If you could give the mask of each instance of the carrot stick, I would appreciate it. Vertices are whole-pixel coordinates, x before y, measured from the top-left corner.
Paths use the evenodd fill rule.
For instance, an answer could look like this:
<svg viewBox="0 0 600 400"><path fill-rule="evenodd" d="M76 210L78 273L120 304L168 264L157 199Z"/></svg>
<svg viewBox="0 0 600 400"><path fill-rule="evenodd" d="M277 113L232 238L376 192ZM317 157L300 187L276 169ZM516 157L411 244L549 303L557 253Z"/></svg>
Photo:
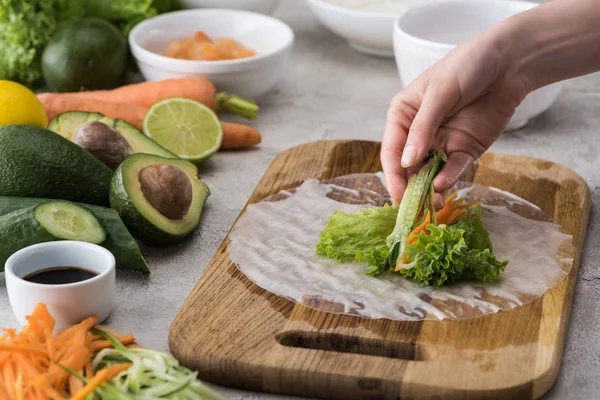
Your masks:
<svg viewBox="0 0 600 400"><path fill-rule="evenodd" d="M222 122L223 134L223 141L220 149L239 149L249 147L261 143L261 134L255 129L247 125L241 124Z"/></svg>
<svg viewBox="0 0 600 400"><path fill-rule="evenodd" d="M88 380L92 378L94 373L93 374L93 369L91 361L88 361L85 366L85 376Z"/></svg>
<svg viewBox="0 0 600 400"><path fill-rule="evenodd" d="M47 348L34 346L20 345L8 344L0 343L0 351L4 351L19 352L39 354L45 355L49 354Z"/></svg>
<svg viewBox="0 0 600 400"><path fill-rule="evenodd" d="M98 351L102 349L111 348L113 347L111 343L107 340L98 340L91 343L90 348L94 351ZM135 338L131 335L127 335L119 338L119 341L124 345L129 345L135 343Z"/></svg>
<svg viewBox="0 0 600 400"><path fill-rule="evenodd" d="M84 388L75 395L71 397L71 400L85 400L86 397L92 393L101 385L117 376L122 372L130 368L133 364L129 363L125 363L105 368L98 372L88 383Z"/></svg>
<svg viewBox="0 0 600 400"><path fill-rule="evenodd" d="M215 111L217 110L216 99L216 91L215 87L209 80L199 77L188 77L184 78L176 78L157 81L148 81L140 83L127 85L111 90L79 92L77 93L65 93L60 96L67 98L75 99L84 104L92 99L107 102L141 106L148 108L159 101L172 97L185 97L193 99L205 105Z"/></svg>
<svg viewBox="0 0 600 400"><path fill-rule="evenodd" d="M446 201L443 208L435 213L438 225L442 224L447 225L451 225L459 221L460 219L468 214L465 208L477 203L465 203L463 198L456 200L455 197L458 192L454 192ZM422 232L429 234L427 227L431 220L429 212L424 221L413 230L410 234L407 243L411 244L417 241L417 236Z"/></svg>
<svg viewBox="0 0 600 400"><path fill-rule="evenodd" d="M138 129L142 128L144 118L148 108L144 106L105 101L92 98L81 99L70 95L50 93L46 93L37 95L45 110L49 120L53 119L64 112L73 111L98 112L112 119L122 119L133 125Z"/></svg>

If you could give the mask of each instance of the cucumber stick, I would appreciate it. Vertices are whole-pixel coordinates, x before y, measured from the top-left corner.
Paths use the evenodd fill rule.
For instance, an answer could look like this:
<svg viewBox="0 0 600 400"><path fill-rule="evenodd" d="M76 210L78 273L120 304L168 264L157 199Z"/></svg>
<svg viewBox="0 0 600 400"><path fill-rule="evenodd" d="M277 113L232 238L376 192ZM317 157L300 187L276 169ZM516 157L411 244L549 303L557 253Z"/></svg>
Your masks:
<svg viewBox="0 0 600 400"><path fill-rule="evenodd" d="M122 269L130 269L139 271L145 273L149 273L147 265L136 242L127 229L116 211L112 209L98 206L73 203L82 206L91 211L98 220L106 232L106 240L100 245L112 252L116 259L117 268ZM0 196L0 219L5 215L26 208L30 208L51 201L47 199L31 198L20 198ZM0 265L0 271L2 271L4 264Z"/></svg>
<svg viewBox="0 0 600 400"><path fill-rule="evenodd" d="M34 244L58 240L77 240L97 244L104 242L106 238L106 233L95 216L88 210L83 207L64 201L47 201L37 205L17 210L0 217L0 236L3 240L0 244L0 265L3 270L6 261L14 252Z"/></svg>
<svg viewBox="0 0 600 400"><path fill-rule="evenodd" d="M410 233L415 226L418 218L422 211L427 198L432 203L434 194L432 185L434 178L441 169L446 160L446 156L443 151L439 150L431 153L420 168L419 172L411 176L408 181L406 190L399 207L395 227L392 233L387 239L387 243L390 249L388 257L388 265L398 268L402 262L402 256ZM433 207L433 203L429 206Z"/></svg>

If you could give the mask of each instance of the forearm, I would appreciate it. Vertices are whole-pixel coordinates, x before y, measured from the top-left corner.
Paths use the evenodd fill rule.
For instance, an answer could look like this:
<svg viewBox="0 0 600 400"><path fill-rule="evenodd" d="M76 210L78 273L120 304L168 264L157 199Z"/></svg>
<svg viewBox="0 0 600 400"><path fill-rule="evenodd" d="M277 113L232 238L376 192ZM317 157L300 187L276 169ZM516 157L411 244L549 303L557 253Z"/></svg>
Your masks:
<svg viewBox="0 0 600 400"><path fill-rule="evenodd" d="M600 0L555 0L511 18L496 27L500 45L506 53L511 72L520 74L531 83L531 90L559 81L583 75L600 70Z"/></svg>

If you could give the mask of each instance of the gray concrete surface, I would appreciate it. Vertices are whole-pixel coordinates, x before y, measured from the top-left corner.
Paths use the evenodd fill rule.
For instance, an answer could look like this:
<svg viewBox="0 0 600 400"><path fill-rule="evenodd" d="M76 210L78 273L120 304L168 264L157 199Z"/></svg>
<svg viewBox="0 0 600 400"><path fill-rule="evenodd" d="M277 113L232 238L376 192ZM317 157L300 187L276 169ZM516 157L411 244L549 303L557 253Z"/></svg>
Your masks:
<svg viewBox="0 0 600 400"><path fill-rule="evenodd" d="M291 25L297 36L292 66L286 79L276 90L259 100L262 107L260 120L255 124L264 135L263 144L256 150L232 153L219 153L202 167L202 175L212 191L200 228L188 242L163 250L143 248L153 273L146 279L127 273L119 273L116 305L108 322L110 326L123 332L134 333L146 347L167 350L167 337L170 324L215 251L220 244L270 162L278 153L290 147L311 141L329 139L357 139L380 140L389 101L400 85L394 61L371 58L355 53L340 39L323 28L300 1L285 0L275 15ZM493 147L493 151L539 157L566 165L582 175L593 191L594 204L583 261L579 275L564 357L558 381L545 399L600 399L600 310L598 298L600 294L600 273L597 266L600 261L600 222L598 214L600 203L600 157L600 74L568 82L566 90L550 110L521 131L504 135ZM3 274L0 274L0 326L16 326L7 298ZM219 388L222 394L234 400L251 399L284 399L284 397Z"/></svg>

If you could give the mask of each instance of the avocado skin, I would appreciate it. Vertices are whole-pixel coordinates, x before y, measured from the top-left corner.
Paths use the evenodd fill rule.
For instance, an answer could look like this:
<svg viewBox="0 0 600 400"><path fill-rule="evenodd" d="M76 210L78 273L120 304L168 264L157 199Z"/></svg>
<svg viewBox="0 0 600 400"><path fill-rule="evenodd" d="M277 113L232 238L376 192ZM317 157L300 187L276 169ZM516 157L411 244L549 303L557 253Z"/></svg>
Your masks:
<svg viewBox="0 0 600 400"><path fill-rule="evenodd" d="M110 187L110 206L118 212L121 218L130 232L135 238L148 245L155 246L165 246L175 244L184 240L192 233L195 228L176 234L165 232L142 215L131 201L124 183L124 168L128 167L128 159L147 157L152 160L148 165L157 163L160 159L162 164L169 164L177 166L177 164L169 162L173 160L153 155L139 153L130 156L118 167L113 176ZM206 195L197 199L196 204L191 205L190 210L194 208L202 210L210 194L208 187L202 182L206 191ZM141 189L138 195L143 196Z"/></svg>
<svg viewBox="0 0 600 400"><path fill-rule="evenodd" d="M47 129L25 125L9 125L0 128L0 196L48 198L65 200L102 206L109 206L109 189L112 174L111 170L86 151L55 133Z"/></svg>
<svg viewBox="0 0 600 400"><path fill-rule="evenodd" d="M128 60L128 46L126 37L110 22L96 18L88 18L69 23L58 30L47 45L42 55L42 69L45 81L51 90L59 92L75 92L83 90L96 90L113 89L123 83Z"/></svg>

